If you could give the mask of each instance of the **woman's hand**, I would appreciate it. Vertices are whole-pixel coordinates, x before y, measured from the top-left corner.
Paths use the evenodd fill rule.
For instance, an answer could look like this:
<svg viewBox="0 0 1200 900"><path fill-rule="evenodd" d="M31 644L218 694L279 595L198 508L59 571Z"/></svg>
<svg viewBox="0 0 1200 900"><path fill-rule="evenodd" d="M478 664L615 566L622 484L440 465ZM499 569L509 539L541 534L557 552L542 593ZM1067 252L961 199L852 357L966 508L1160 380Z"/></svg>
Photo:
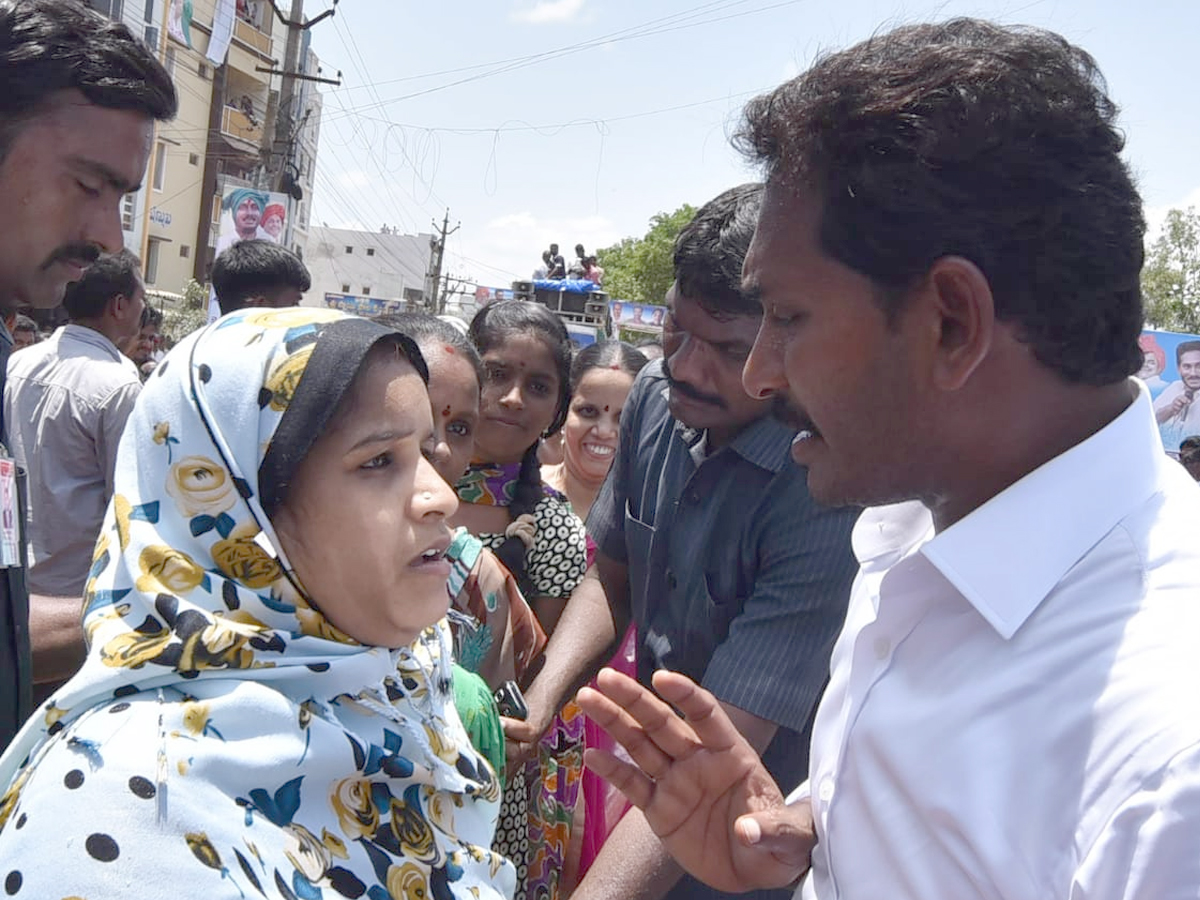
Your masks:
<svg viewBox="0 0 1200 900"><path fill-rule="evenodd" d="M536 757L537 745L552 722L552 717L543 720L534 707L530 707L528 719L522 720L501 716L500 721L505 735L506 755L506 768L507 778L511 781L514 776L523 769L527 761Z"/></svg>
<svg viewBox="0 0 1200 900"><path fill-rule="evenodd" d="M663 670L654 674L654 686L666 703L625 675L606 669L597 678L598 689L583 688L576 697L582 709L626 748L633 762L624 761L605 751L589 749L585 758L588 766L623 792L645 814L646 820L671 855L693 876L724 892L789 886L807 871L815 836L809 803L784 804L784 798L752 747L742 738L714 697L684 676ZM685 719L676 715L671 706L683 712Z"/></svg>

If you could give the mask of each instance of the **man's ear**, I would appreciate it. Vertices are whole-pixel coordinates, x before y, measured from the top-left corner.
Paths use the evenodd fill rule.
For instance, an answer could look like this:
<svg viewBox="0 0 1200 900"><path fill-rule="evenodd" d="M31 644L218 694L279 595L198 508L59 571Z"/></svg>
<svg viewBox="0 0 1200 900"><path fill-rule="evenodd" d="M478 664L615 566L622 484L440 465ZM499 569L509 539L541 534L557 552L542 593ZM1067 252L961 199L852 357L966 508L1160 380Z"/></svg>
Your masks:
<svg viewBox="0 0 1200 900"><path fill-rule="evenodd" d="M935 261L926 275L927 298L938 325L937 346L932 374L935 384L945 390L956 390L962 387L991 350L995 323L994 301L989 282L981 270L970 260L957 256L946 256Z"/></svg>
<svg viewBox="0 0 1200 900"><path fill-rule="evenodd" d="M108 308L113 317L119 319L124 319L129 310L130 306L130 297L120 293L114 296Z"/></svg>

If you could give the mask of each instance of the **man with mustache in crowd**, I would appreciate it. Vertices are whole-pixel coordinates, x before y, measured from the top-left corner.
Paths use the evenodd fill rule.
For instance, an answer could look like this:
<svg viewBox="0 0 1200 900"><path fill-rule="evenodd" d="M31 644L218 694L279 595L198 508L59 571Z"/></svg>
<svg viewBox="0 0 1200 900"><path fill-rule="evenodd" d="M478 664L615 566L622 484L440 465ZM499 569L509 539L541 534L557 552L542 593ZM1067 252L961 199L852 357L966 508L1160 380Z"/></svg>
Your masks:
<svg viewBox="0 0 1200 900"><path fill-rule="evenodd" d="M827 676L829 653L843 617L854 566L848 538L857 510L824 508L815 503L788 455L795 429L778 420L779 404L747 396L740 376L763 314L756 300L741 290L741 268L759 210L763 185L747 184L727 191L705 205L678 237L674 254L675 281L667 294L662 359L643 368L621 413L619 449L587 522L598 549L595 566L568 604L546 651L546 664L528 692L529 719L505 724L508 736L521 742L513 754L525 753L566 697L607 659L631 619L636 624L638 677L644 684L662 666L683 671L710 689L777 778L801 778L805 770L810 717ZM723 895L688 877L670 861L639 811L631 810L612 833L573 898L703 898ZM779 897L779 892L764 891L756 897Z"/></svg>
<svg viewBox="0 0 1200 900"><path fill-rule="evenodd" d="M77 281L102 252L122 249L121 201L141 183L152 146L154 121L172 118L178 103L170 77L151 52L122 25L114 23L73 0L0 0L0 71L4 72L4 91L0 92L0 207L7 211L0 228L0 312L26 305L42 309L59 305L68 282ZM0 571L0 747L5 746L31 710L32 682L61 680L73 673L83 655L79 597L27 596L22 546L15 564ZM0 383L4 377L13 341L0 325ZM3 511L5 521L21 521L10 500ZM11 497L6 481L0 499Z"/></svg>
<svg viewBox="0 0 1200 900"><path fill-rule="evenodd" d="M249 188L236 188L222 201L222 208L230 214L234 227L234 232L223 234L217 243L216 252L218 256L237 242L259 238L273 240L272 236L259 226L270 201L267 193Z"/></svg>
<svg viewBox="0 0 1200 900"><path fill-rule="evenodd" d="M786 394L807 420L791 452L818 501L868 505L852 535L860 567L813 730L809 778L788 801L709 693L676 673L658 673L653 681L666 703L614 672L601 673L598 691L581 690L580 705L627 746L638 767L592 752L588 764L625 791L688 870L729 890L796 883L803 900L1178 900L1200 891L1200 722L1195 697L1200 674L1200 548L1193 525L1200 488L1162 449L1148 388L1139 380L1144 217L1103 77L1087 52L1046 31L960 19L896 29L819 60L809 71L748 105L738 142L768 173L762 211L743 275L765 316L742 377L752 397Z"/></svg>
<svg viewBox="0 0 1200 900"><path fill-rule="evenodd" d="M122 346L121 350L136 366L143 382L151 375L157 363L156 354L161 337L161 330L163 323L163 313L147 304L143 312L139 332Z"/></svg>

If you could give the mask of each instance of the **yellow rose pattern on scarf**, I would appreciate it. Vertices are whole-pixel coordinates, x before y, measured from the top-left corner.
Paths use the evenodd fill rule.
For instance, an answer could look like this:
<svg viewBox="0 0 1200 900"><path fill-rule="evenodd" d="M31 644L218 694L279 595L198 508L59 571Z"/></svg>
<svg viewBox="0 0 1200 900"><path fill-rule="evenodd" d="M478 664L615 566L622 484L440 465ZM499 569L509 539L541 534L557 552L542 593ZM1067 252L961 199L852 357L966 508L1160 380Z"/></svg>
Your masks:
<svg viewBox="0 0 1200 900"><path fill-rule="evenodd" d="M0 762L0 876L10 897L101 897L134 893L140 896L283 897L301 900L511 897L516 882L512 865L490 850L500 798L499 780L469 742L453 707L448 629L441 623L401 650L364 646L335 628L297 589L258 499L257 470L327 327L348 317L331 310L241 310L186 339L161 363L140 397L119 450L114 492L88 575L83 622L89 652L82 671L37 712Z"/></svg>

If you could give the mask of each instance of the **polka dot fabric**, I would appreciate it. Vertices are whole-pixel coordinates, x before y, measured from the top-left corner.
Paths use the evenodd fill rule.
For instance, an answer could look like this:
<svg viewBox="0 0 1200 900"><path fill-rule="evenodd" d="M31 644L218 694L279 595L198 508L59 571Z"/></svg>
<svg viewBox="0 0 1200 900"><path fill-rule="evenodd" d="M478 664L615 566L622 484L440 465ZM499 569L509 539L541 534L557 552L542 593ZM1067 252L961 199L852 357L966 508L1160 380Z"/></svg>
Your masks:
<svg viewBox="0 0 1200 900"><path fill-rule="evenodd" d="M34 715L0 761L0 876L6 896L22 898L202 897L209 898L475 898L485 900L512 896L516 870L490 849L499 805L499 784L488 764L471 748L453 705L448 632L443 621L405 649L362 646L335 629L296 589L258 496L257 472L316 346L331 331L341 340L367 323L329 311L292 309L235 312L184 342L159 366L135 406L119 450L114 491L88 582L84 626L90 649L82 670Z"/></svg>
<svg viewBox="0 0 1200 900"><path fill-rule="evenodd" d="M504 794L500 825L495 847L518 866L517 899L557 900L560 896L559 883L572 838L575 805L579 802L582 773L584 716L572 702L556 718L538 746L537 755L510 782ZM584 576L587 566L587 539L584 525L561 495L545 496L534 510L536 533L527 560L529 577L539 596L567 599ZM504 541L503 535L478 535L484 545L494 548Z"/></svg>
<svg viewBox="0 0 1200 900"><path fill-rule="evenodd" d="M527 555L527 569L530 580L535 589L533 595L567 599L582 579L587 567L586 533L583 522L574 513L566 499L546 495L536 506L533 514L536 526L533 545ZM479 538L488 549L496 550L505 540L504 534L480 534Z"/></svg>

